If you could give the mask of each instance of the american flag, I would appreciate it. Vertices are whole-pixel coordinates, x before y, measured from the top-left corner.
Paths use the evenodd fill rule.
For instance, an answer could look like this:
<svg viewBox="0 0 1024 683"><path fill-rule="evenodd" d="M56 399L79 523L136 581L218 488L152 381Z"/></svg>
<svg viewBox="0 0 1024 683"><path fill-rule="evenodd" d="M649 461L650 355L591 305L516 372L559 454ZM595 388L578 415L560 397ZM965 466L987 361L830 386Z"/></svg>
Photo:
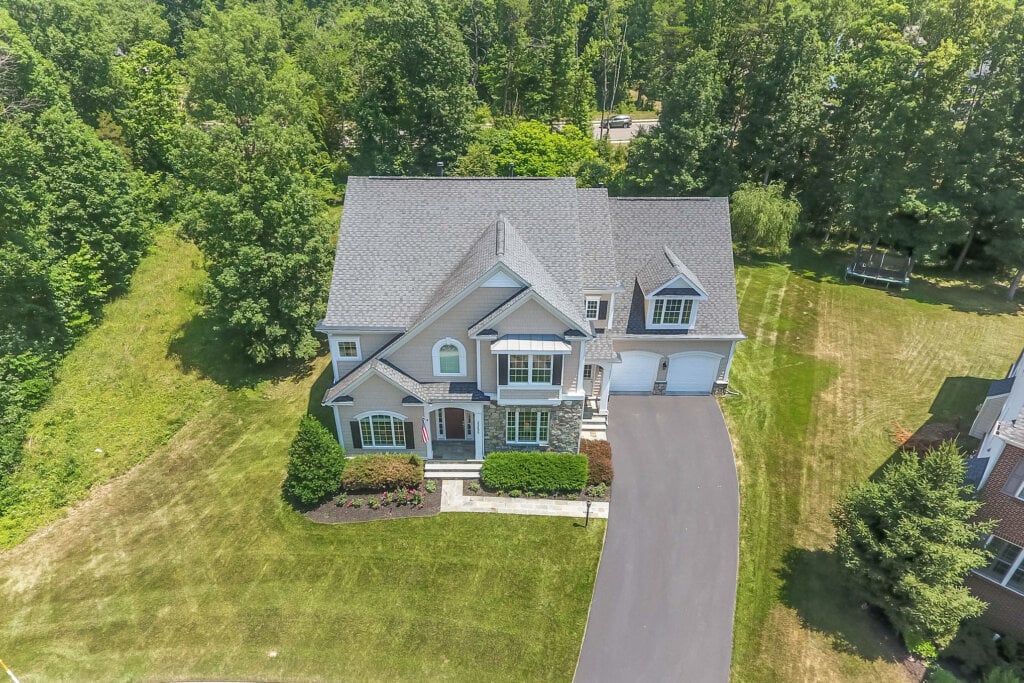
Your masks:
<svg viewBox="0 0 1024 683"><path fill-rule="evenodd" d="M430 440L428 425L425 416L421 421L421 432L422 438L424 443L428 443Z"/></svg>

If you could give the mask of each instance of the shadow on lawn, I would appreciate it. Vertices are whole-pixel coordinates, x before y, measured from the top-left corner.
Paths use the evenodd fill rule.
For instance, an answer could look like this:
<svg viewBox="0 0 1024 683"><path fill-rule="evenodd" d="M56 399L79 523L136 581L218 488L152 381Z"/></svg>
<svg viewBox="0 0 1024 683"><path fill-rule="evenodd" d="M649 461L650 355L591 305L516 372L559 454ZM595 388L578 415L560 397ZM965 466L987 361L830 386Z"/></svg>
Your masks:
<svg viewBox="0 0 1024 683"><path fill-rule="evenodd" d="M263 366L256 366L249 361L238 339L223 329L212 317L196 315L177 331L168 347L168 358L175 358L184 372L195 372L229 389L252 388L266 380L277 381L287 378L300 378L308 376L312 371L312 364L306 361L276 361Z"/></svg>
<svg viewBox="0 0 1024 683"><path fill-rule="evenodd" d="M788 266L793 273L803 278L815 281L874 289L893 297L907 299L934 305L946 306L957 311L988 315L1011 314L1019 313L1023 304L1019 302L1010 302L1005 299L1006 286L990 274L971 271L952 273L948 268L935 266L915 266L908 289L883 288L845 279L845 268L852 258L854 250L853 246L828 248L822 247L796 246L784 260L756 255L737 256L737 263L757 267L781 264Z"/></svg>
<svg viewBox="0 0 1024 683"><path fill-rule="evenodd" d="M335 424L331 408L321 404L324 394L333 382L333 370L331 364L327 364L313 385L311 386L307 401L307 412L319 421L333 434L337 437Z"/></svg>
<svg viewBox="0 0 1024 683"><path fill-rule="evenodd" d="M841 580L841 569L837 557L830 551L792 548L785 554L779 575L783 583L781 602L796 611L804 627L830 636L832 647L838 651L855 655L870 661L880 659L891 662L903 662L908 654L900 638L880 611L863 603Z"/></svg>

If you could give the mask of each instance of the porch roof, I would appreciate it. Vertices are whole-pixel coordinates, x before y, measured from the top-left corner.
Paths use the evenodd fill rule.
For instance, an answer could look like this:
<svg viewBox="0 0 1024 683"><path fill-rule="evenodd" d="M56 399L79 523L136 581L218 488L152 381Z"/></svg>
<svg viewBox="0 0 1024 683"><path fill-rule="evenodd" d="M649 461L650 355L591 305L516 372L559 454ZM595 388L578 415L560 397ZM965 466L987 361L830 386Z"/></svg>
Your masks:
<svg viewBox="0 0 1024 683"><path fill-rule="evenodd" d="M501 337L491 344L491 353L536 353L567 354L571 353L571 345L562 338L554 334L510 334Z"/></svg>

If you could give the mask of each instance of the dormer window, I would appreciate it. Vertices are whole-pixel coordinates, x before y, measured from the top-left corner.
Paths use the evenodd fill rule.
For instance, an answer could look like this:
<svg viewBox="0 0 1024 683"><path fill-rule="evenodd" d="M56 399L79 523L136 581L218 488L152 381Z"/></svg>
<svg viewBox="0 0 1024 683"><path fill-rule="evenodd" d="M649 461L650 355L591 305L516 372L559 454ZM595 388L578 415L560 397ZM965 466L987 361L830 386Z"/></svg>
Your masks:
<svg viewBox="0 0 1024 683"><path fill-rule="evenodd" d="M587 320L597 320L599 316L600 299L596 297L587 297L585 301L586 309L585 311Z"/></svg>
<svg viewBox="0 0 1024 683"><path fill-rule="evenodd" d="M692 327L696 305L696 299L687 297L655 297L649 307L648 327L681 328L688 328Z"/></svg>
<svg viewBox="0 0 1024 683"><path fill-rule="evenodd" d="M433 372L435 376L466 376L466 352L464 346L458 341L447 337L435 343L432 353L433 365Z"/></svg>

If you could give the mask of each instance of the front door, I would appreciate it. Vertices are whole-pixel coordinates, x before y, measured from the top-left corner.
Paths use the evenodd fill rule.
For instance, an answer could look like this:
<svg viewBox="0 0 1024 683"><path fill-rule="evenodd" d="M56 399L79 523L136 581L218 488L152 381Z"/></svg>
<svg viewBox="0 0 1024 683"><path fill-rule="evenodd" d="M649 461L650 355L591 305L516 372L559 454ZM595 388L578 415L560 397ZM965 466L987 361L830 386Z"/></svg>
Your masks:
<svg viewBox="0 0 1024 683"><path fill-rule="evenodd" d="M451 440L462 440L466 438L465 425L464 419L465 413L461 408L444 408L444 415L445 438Z"/></svg>

